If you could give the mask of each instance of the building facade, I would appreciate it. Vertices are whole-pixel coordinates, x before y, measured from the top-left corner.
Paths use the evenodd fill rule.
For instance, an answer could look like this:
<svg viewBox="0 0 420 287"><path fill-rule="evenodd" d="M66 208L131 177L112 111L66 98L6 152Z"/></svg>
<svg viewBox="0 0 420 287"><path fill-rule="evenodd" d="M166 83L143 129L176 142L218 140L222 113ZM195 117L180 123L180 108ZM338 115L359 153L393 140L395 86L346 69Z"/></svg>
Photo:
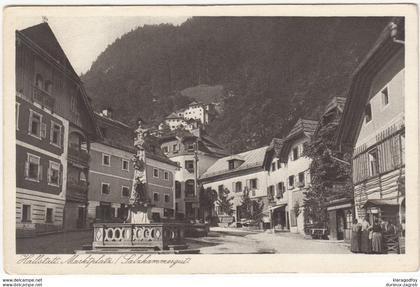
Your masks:
<svg viewBox="0 0 420 287"><path fill-rule="evenodd" d="M160 141L162 152L178 165L179 169L175 174L175 207L177 218L199 218L203 216L200 212L198 185L198 180L207 169L218 159L226 154L223 148L216 143L201 130L197 129L191 132L183 131L162 137Z"/></svg>
<svg viewBox="0 0 420 287"><path fill-rule="evenodd" d="M69 62L48 24L44 23L16 32L16 195L16 215L17 236L84 227L86 216L90 139L96 137L98 133L93 116L93 112L80 80Z"/></svg>
<svg viewBox="0 0 420 287"><path fill-rule="evenodd" d="M283 144L278 157L280 162L284 164L284 167L287 171L287 179L284 184L288 192L288 201L289 217L290 231L297 233L305 233L304 210L303 206L304 200L304 192L308 191L311 182L310 175L310 167L311 159L303 155L303 151L306 145L310 140L317 126L317 121L303 119L299 119L288 134L283 140Z"/></svg>
<svg viewBox="0 0 420 287"><path fill-rule="evenodd" d="M90 183L88 197L89 202L88 209L88 218L90 224L98 222L122 221L127 217L129 200L133 183L134 172L131 159L135 153L134 144L134 132L130 127L112 118L112 111L106 109L101 113L96 115L97 123L101 131L102 138L96 141L91 144L91 157L89 175Z"/></svg>
<svg viewBox="0 0 420 287"><path fill-rule="evenodd" d="M259 201L264 204L264 208L267 208L267 176L263 166L264 158L267 146L260 148L237 154L225 157L219 159L211 166L207 170L200 178L200 182L204 188L210 188L217 191L218 195L226 189L229 190L228 197L232 197L234 221L238 221L242 218L241 211L242 199L245 189L249 191L250 200ZM216 202L216 214L220 216L225 215Z"/></svg>
<svg viewBox="0 0 420 287"><path fill-rule="evenodd" d="M366 217L372 224L375 219L382 219L401 226L405 225L405 157L404 84L404 19L396 18L384 29L373 48L355 72L338 134L338 143L342 149L353 153L353 175L355 210L355 217L360 220ZM395 245L389 244L388 251L395 250Z"/></svg>

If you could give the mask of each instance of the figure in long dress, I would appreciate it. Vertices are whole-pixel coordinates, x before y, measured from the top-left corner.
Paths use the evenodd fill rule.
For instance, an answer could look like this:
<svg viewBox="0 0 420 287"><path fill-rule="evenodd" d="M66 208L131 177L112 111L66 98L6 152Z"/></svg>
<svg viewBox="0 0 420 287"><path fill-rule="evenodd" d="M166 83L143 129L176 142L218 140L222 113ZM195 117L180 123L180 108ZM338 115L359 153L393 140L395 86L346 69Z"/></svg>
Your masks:
<svg viewBox="0 0 420 287"><path fill-rule="evenodd" d="M147 193L146 186L147 188L146 167L146 161L145 140L149 131L143 127L143 123L140 119L138 122L138 127L135 132L136 132L136 137L134 143L137 151L132 160L134 167L134 179L133 186L131 192L129 201L130 203L130 207L126 221L129 223L150 223L149 216L149 202L147 197Z"/></svg>

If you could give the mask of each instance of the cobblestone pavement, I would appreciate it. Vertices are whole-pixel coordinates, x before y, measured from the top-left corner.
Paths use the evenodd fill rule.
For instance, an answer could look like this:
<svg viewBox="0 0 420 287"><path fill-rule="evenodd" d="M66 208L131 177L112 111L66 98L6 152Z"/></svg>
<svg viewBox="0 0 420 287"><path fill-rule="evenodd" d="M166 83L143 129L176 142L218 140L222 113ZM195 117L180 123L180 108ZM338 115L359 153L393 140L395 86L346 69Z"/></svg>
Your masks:
<svg viewBox="0 0 420 287"><path fill-rule="evenodd" d="M347 245L340 242L332 242L324 240L317 240L305 239L302 235L282 232L273 234L268 232L258 232L244 231L240 229L235 229L213 228L207 237L197 238L187 238L187 245L192 249L200 249L200 253L205 254L244 253L281 253L320 254L324 253L337 254L343 254L350 253ZM91 244L93 236L91 230L87 230L41 236L34 238L17 239L17 254L41 253L50 254L72 254L76 250L82 249L82 246Z"/></svg>

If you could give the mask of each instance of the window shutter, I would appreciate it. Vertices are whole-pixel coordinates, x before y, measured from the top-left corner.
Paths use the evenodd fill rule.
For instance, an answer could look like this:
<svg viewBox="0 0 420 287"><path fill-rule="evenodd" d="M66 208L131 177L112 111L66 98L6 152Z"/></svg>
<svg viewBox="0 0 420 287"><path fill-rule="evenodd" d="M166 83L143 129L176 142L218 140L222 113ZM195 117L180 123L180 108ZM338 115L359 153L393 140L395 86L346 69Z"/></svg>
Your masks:
<svg viewBox="0 0 420 287"><path fill-rule="evenodd" d="M50 141L52 144L53 140L53 126L54 126L51 122L50 133Z"/></svg>
<svg viewBox="0 0 420 287"><path fill-rule="evenodd" d="M258 180L256 177L255 182L255 188L258 189Z"/></svg>
<svg viewBox="0 0 420 287"><path fill-rule="evenodd" d="M246 186L249 190L250 188L250 181L248 178L246 181Z"/></svg>
<svg viewBox="0 0 420 287"><path fill-rule="evenodd" d="M33 118L32 120L33 114L31 110L29 118L28 132L30 133L31 131L31 125Z"/></svg>
<svg viewBox="0 0 420 287"><path fill-rule="evenodd" d="M50 183L51 183L52 170L50 166L48 169L47 176L47 182Z"/></svg>
<svg viewBox="0 0 420 287"><path fill-rule="evenodd" d="M38 180L41 181L42 179L43 174L42 171L42 165L39 165L38 168Z"/></svg>
<svg viewBox="0 0 420 287"><path fill-rule="evenodd" d="M25 178L28 178L29 176L29 161L25 161L25 167L24 174Z"/></svg>
<svg viewBox="0 0 420 287"><path fill-rule="evenodd" d="M64 145L64 127L61 126L60 129L60 142L61 140L60 146L63 147Z"/></svg>
<svg viewBox="0 0 420 287"><path fill-rule="evenodd" d="M235 182L232 182L232 192L236 192L235 186Z"/></svg>
<svg viewBox="0 0 420 287"><path fill-rule="evenodd" d="M41 138L46 138L46 132L47 134L46 128L47 130L47 125L45 123L41 122Z"/></svg>

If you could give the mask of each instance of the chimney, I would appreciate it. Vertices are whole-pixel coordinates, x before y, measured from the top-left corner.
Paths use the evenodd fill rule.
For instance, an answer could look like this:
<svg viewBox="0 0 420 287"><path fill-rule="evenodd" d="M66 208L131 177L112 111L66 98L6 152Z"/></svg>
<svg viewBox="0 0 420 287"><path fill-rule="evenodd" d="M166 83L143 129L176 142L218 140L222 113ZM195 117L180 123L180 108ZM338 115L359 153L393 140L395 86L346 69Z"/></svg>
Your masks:
<svg viewBox="0 0 420 287"><path fill-rule="evenodd" d="M108 107L102 110L102 115L108 118L112 118L113 111L111 107Z"/></svg>

